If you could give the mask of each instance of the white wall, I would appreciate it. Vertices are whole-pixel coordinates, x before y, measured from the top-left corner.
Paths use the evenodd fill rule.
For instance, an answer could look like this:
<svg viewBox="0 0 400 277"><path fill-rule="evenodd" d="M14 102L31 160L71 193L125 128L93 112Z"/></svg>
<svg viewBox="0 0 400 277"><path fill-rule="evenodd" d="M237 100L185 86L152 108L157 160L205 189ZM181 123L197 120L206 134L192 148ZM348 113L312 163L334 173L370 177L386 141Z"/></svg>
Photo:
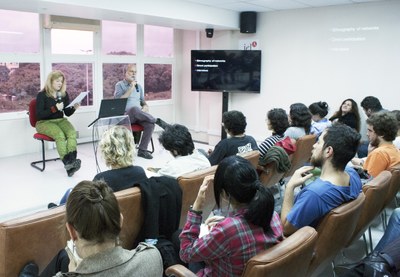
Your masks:
<svg viewBox="0 0 400 277"><path fill-rule="evenodd" d="M290 103L301 102L308 105L316 101L325 101L331 106L330 115L339 108L340 103L347 98L352 98L359 103L365 96L373 95L379 98L386 109L400 109L400 84L399 80L400 66L400 0L374 3L316 8L264 13L258 15L257 33L249 35L237 32L225 31L225 35L217 33L210 43L214 49L237 49L239 39L258 39L262 52L262 64L261 95L231 94L229 109L241 110L246 116L248 124L247 133L252 135L258 140L263 140L268 134L265 124L265 113L272 108L279 107L289 110ZM214 130L220 126L220 118L216 113L220 112L220 102L213 106L214 112L210 113L208 106L201 106L200 114L203 118L214 113L215 119L209 121L208 130ZM182 101L181 115L176 118L184 118L187 112L194 112L192 98L183 96ZM201 96L212 98L218 103L219 95L211 93L201 93ZM188 67L182 74L182 79L190 80L190 70ZM184 85L181 94L190 93L190 83ZM191 59L185 53L187 62ZM186 39L191 40L190 33ZM364 117L361 106L360 113ZM191 125L191 121L184 124Z"/></svg>

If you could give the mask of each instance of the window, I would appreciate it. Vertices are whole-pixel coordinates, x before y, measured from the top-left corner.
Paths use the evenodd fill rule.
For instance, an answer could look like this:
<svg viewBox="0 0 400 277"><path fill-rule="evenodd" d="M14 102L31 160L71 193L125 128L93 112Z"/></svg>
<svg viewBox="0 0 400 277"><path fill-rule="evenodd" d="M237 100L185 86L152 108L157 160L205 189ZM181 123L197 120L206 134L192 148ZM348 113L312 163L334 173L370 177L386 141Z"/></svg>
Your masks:
<svg viewBox="0 0 400 277"><path fill-rule="evenodd" d="M170 64L145 64L145 85L144 89L145 93L145 100L162 100L171 99L172 65Z"/></svg>
<svg viewBox="0 0 400 277"><path fill-rule="evenodd" d="M0 112L12 112L28 110L29 103L31 99L35 98L40 88L40 67L39 63L22 63L13 62L9 63L0 63Z"/></svg>
<svg viewBox="0 0 400 277"><path fill-rule="evenodd" d="M127 65L128 64L103 64L103 98L106 99L110 99L114 98L114 92L116 83L124 78L125 74L125 69Z"/></svg>
<svg viewBox="0 0 400 277"><path fill-rule="evenodd" d="M0 53L40 53L40 43L39 20L39 14L13 11L0 10Z"/></svg>
<svg viewBox="0 0 400 277"><path fill-rule="evenodd" d="M102 21L102 53L106 55L136 55L136 35L137 31L136 24L107 21Z"/></svg>
<svg viewBox="0 0 400 277"><path fill-rule="evenodd" d="M84 55L93 54L93 32L89 31L68 30L60 29L51 29L51 44L52 54L65 54Z"/></svg>
<svg viewBox="0 0 400 277"><path fill-rule="evenodd" d="M144 25L144 52L145 56L152 57L173 57L173 28L154 26Z"/></svg>
<svg viewBox="0 0 400 277"><path fill-rule="evenodd" d="M88 106L93 104L93 77L93 67L91 63L52 63L52 70L59 70L63 72L66 79L67 91L71 101L76 97L83 91L88 91L90 92L87 97L82 100L81 105L84 106Z"/></svg>

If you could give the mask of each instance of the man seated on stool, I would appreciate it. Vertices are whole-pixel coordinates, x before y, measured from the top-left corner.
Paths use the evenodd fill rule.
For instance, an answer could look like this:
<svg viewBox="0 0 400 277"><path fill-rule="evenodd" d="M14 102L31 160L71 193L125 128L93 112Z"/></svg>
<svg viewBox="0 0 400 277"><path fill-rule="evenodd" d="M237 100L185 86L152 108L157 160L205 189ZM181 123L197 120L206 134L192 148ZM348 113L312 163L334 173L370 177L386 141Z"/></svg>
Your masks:
<svg viewBox="0 0 400 277"><path fill-rule="evenodd" d="M344 124L336 123L329 127L322 133L313 147L311 159L312 166L305 166L295 171L288 183L286 187L281 213L281 219L286 237L302 227L307 226L316 227L321 219L331 210L346 202L356 199L360 193L362 185L358 174L352 167L346 167L347 164L356 153L361 136L352 128ZM294 190L301 185L307 180L313 176L312 171L316 167L321 167L321 176L306 186L294 198Z"/></svg>
<svg viewBox="0 0 400 277"><path fill-rule="evenodd" d="M149 108L145 101L144 96L144 92L142 86L137 83L135 78L136 74L136 66L132 64L128 64L126 68L125 77L123 81L119 81L115 86L114 98L128 98L125 113L129 116L131 124L135 123L140 125L144 128L142 137L138 148L138 156L147 159L151 159L153 158L147 149L151 139L154 130L155 124L161 125L159 123L161 120L152 116L149 112Z"/></svg>

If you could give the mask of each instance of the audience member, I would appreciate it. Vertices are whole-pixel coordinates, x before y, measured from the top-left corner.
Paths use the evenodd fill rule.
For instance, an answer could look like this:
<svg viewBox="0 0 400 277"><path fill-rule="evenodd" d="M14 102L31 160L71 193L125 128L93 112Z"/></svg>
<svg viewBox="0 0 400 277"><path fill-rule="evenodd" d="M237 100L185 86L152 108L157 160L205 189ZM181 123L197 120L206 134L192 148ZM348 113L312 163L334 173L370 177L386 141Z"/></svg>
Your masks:
<svg viewBox="0 0 400 277"><path fill-rule="evenodd" d="M400 110L393 110L392 112L397 121L398 127L397 135L394 141L393 142L394 145L399 149L400 149Z"/></svg>
<svg viewBox="0 0 400 277"><path fill-rule="evenodd" d="M378 98L377 98L373 96L367 96L362 100L360 104L363 109L366 116L369 117L374 113L379 112L384 110ZM362 141L360 144L357 154L358 158L363 158L367 156L368 155L369 143L368 141Z"/></svg>
<svg viewBox="0 0 400 277"><path fill-rule="evenodd" d="M361 181L357 172L352 167L346 167L346 165L356 153L359 141L361 136L352 128L344 124L336 123L324 131L313 146L311 161L312 166L305 166L295 171L293 175L286 186L281 213L281 217L285 235L290 235L300 228L306 226L316 227L322 218L331 210L344 203L357 198L361 190ZM295 188L301 186L307 180L314 176L311 172L315 167L321 167L321 176L306 186L294 197L294 192Z"/></svg>
<svg viewBox="0 0 400 277"><path fill-rule="evenodd" d="M290 127L285 131L284 135L296 140L305 135L310 133L311 123L311 114L307 107L302 103L295 103L290 106L289 119Z"/></svg>
<svg viewBox="0 0 400 277"><path fill-rule="evenodd" d="M168 126L160 135L159 140L160 144L168 151L170 152L174 159L170 161L162 168L148 168L149 171L158 172L158 174L177 178L183 174L206 168L211 166L209 161L206 156L195 149L191 134L185 126L178 124Z"/></svg>
<svg viewBox="0 0 400 277"><path fill-rule="evenodd" d="M73 176L75 172L79 170L81 166L81 160L77 158L77 138L76 131L72 124L64 116L64 114L69 117L81 106L78 103L73 106L69 107L70 101L68 94L66 91L66 79L64 73L58 70L53 70L48 76L44 87L38 94L36 98L36 115L37 119L36 128L37 132L48 136L54 139L58 153L64 165L64 167L69 177Z"/></svg>
<svg viewBox="0 0 400 277"><path fill-rule="evenodd" d="M327 103L323 102L319 101L321 102L316 102L312 103L309 107L309 110L312 115L312 120L313 122L311 126L310 134L314 134L317 138L325 129L326 128L331 126L331 122L325 117L328 113L329 107Z"/></svg>
<svg viewBox="0 0 400 277"><path fill-rule="evenodd" d="M345 124L353 128L358 132L360 132L360 116L357 103L352 99L351 100L350 98L343 101L338 111L335 112L332 117L329 118L330 121L337 121L341 123Z"/></svg>
<svg viewBox="0 0 400 277"><path fill-rule="evenodd" d="M367 117L369 117L373 114L380 111L384 110L378 98L377 98L373 96L367 96L362 100L360 104L364 111Z"/></svg>
<svg viewBox="0 0 400 277"><path fill-rule="evenodd" d="M289 126L288 117L285 110L279 108L275 108L267 112L267 117L266 121L268 130L272 131L272 135L264 140L259 146L260 158L264 158L268 150L273 146L279 141L283 140L285 138L284 134L286 130Z"/></svg>
<svg viewBox="0 0 400 277"><path fill-rule="evenodd" d="M114 98L128 98L126 108L125 110L130 119L131 124L136 123L142 125L144 128L141 140L139 145L138 156L147 159L151 159L153 158L151 154L147 149L151 139L154 129L155 125L160 122L152 116L149 112L149 108L144 98L144 92L142 86L136 82L136 66L132 64L127 65L124 80L119 81L115 86Z"/></svg>
<svg viewBox="0 0 400 277"><path fill-rule="evenodd" d="M136 151L132 132L125 127L116 125L112 127L103 133L99 146L102 155L107 167L111 168L111 169L97 174L92 181L101 180L106 182L111 189L115 192L129 188L142 181L147 179L146 174L142 167L133 165L134 158ZM60 205L65 204L72 189L68 189L60 201ZM48 208L56 207L57 205L53 203L49 203Z"/></svg>
<svg viewBox="0 0 400 277"><path fill-rule="evenodd" d="M133 276L152 276L157 277L162 275L163 269L161 256L157 249L142 242L136 249L127 250L118 245L119 237L123 220L118 203L111 189L103 181L82 181L75 186L68 199L66 206L66 227L72 242L57 254L39 276L37 264L32 262L27 264L20 273L19 277L38 276L42 277L53 276Z"/></svg>
<svg viewBox="0 0 400 277"><path fill-rule="evenodd" d="M394 146L393 141L396 137L398 129L398 123L394 116L389 112L379 112L371 115L367 120L367 134L370 146L370 152L366 158L356 158L352 159L353 165L363 167L372 177L376 177L381 172L392 168L400 163L400 150Z"/></svg>
<svg viewBox="0 0 400 277"><path fill-rule="evenodd" d="M211 165L215 165L217 164L226 157L240 153L248 152L254 150L258 150L257 144L254 138L245 134L245 129L247 125L246 121L246 117L239 111L232 111L224 112L222 119L222 123L229 137L220 141L215 147L213 151L209 150L208 157Z"/></svg>
<svg viewBox="0 0 400 277"><path fill-rule="evenodd" d="M111 189L115 192L129 188L142 181L147 179L146 173L142 167L133 165L136 149L132 132L125 127L116 125L112 127L102 134L102 138L99 144L99 148L107 167L111 168L111 169L97 174L92 181L101 180L106 182Z"/></svg>
<svg viewBox="0 0 400 277"><path fill-rule="evenodd" d="M226 217L215 216L205 220L209 230L209 234L199 237L202 219L201 215L207 189L213 180L212 176L206 176L199 190L198 195L187 217L187 221L180 236L181 245L180 256L183 261L188 263L205 262L205 267L196 272L198 276L241 276L247 261L258 253L279 242L282 237L282 226L278 215L274 210L274 198L272 193L259 182L257 173L249 161L239 156L231 156L226 158L219 164L214 177L214 195L219 208L223 197L229 202L233 210Z"/></svg>

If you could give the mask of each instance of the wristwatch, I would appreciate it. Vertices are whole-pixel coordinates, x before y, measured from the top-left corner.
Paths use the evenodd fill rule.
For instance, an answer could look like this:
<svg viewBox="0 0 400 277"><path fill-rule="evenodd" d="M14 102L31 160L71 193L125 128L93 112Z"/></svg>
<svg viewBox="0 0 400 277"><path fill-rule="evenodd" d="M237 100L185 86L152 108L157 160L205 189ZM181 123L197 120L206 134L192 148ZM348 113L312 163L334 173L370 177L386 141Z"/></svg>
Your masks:
<svg viewBox="0 0 400 277"><path fill-rule="evenodd" d="M193 210L193 205L190 205L190 207L189 211L190 211L198 215L202 215L202 211Z"/></svg>

